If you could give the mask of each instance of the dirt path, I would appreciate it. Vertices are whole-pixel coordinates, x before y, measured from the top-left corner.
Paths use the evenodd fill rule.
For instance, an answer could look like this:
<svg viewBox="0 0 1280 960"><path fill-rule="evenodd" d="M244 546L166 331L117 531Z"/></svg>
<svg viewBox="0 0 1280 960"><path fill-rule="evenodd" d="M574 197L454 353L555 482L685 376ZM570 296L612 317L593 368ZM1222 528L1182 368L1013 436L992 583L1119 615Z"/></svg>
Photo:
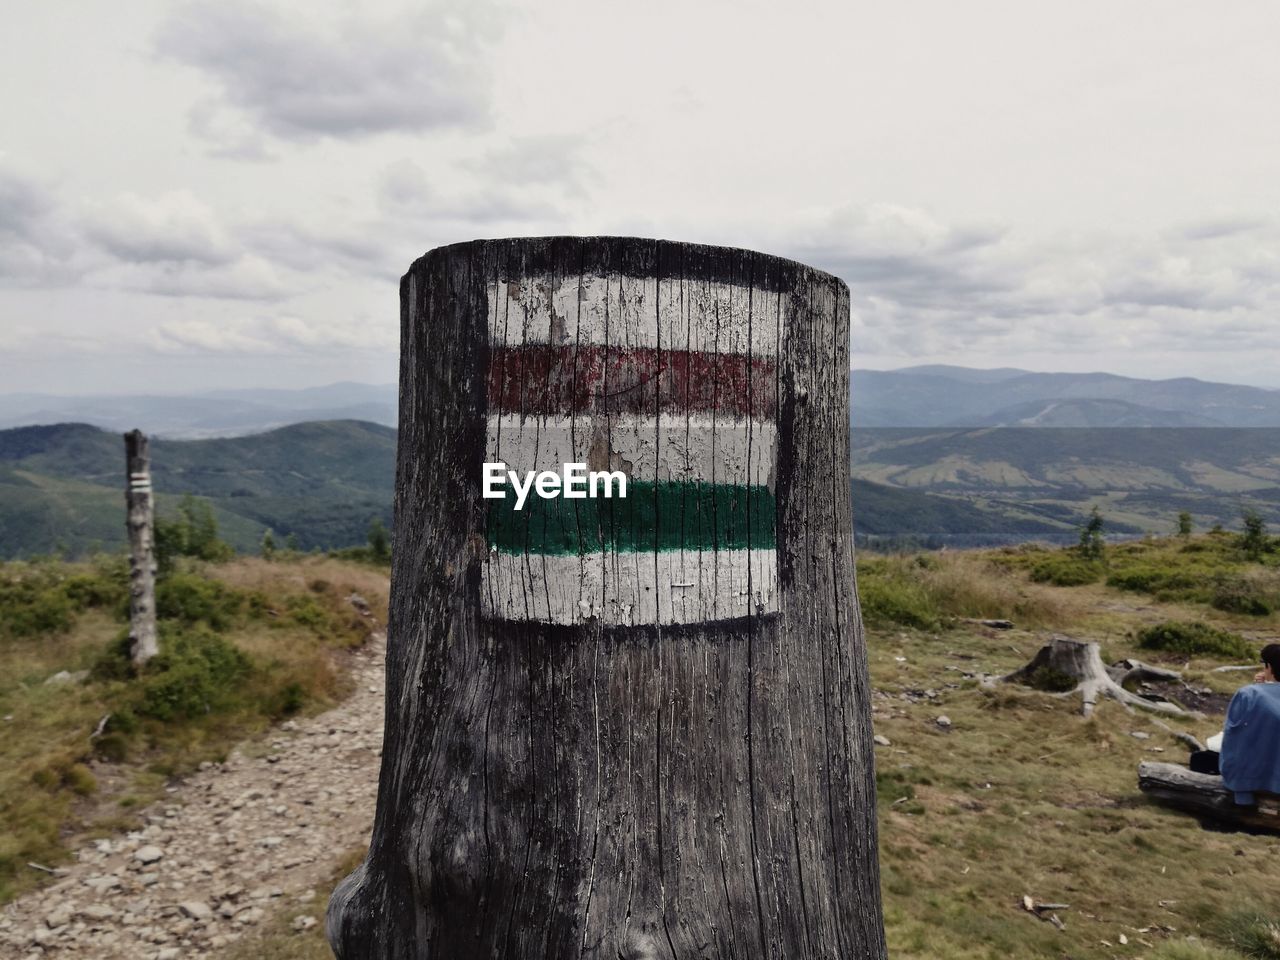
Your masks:
<svg viewBox="0 0 1280 960"><path fill-rule="evenodd" d="M210 766L174 787L169 799L144 811L145 830L95 842L80 850L57 883L0 908L0 957L128 958L132 960L166 960L217 955L222 947L249 935L267 915L292 904L299 929L323 922L325 901L313 888L330 877L338 857L368 841L375 801L382 734L385 636L379 631L355 658L352 675L357 686L350 699L322 716L285 723L265 739L241 746L223 764Z"/></svg>

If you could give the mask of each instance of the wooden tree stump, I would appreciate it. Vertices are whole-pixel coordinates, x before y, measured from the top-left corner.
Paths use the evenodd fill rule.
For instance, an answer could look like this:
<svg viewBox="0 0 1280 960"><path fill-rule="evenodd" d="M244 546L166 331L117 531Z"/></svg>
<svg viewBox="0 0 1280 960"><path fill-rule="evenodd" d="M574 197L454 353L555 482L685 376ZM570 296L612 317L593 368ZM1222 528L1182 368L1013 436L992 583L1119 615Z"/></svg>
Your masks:
<svg viewBox="0 0 1280 960"><path fill-rule="evenodd" d="M155 603L154 523L148 438L138 429L125 434L127 481L126 485L127 529L130 548L130 622L129 645L131 660L135 666L140 666L159 653Z"/></svg>
<svg viewBox="0 0 1280 960"><path fill-rule="evenodd" d="M1103 664L1098 643L1082 641L1055 634L1048 644L1040 649L1029 663L998 680L1035 686L1045 675L1066 677L1078 681L1073 688L1054 694L1060 696L1082 695L1082 715L1089 717L1101 697L1110 698L1128 707L1135 707L1172 716L1195 717L1200 715L1166 701L1149 700L1125 690L1123 684L1132 681L1181 679L1179 673L1132 660L1122 661L1110 668Z"/></svg>
<svg viewBox="0 0 1280 960"><path fill-rule="evenodd" d="M882 958L884 949L879 892L869 691L854 579L848 468L848 291L839 280L797 263L741 250L642 240L553 238L466 243L435 250L416 262L402 281L401 404L387 682L387 725L375 826L369 856L331 898L326 931L339 958ZM500 461L519 472L579 462L628 477L626 499L543 499L531 493L524 509L482 496L482 465Z"/></svg>
<svg viewBox="0 0 1280 960"><path fill-rule="evenodd" d="M1268 794L1259 794L1257 804L1251 807L1234 803L1234 794L1225 787L1221 776L1197 773L1178 765L1166 763L1142 762L1138 768L1138 782L1140 790L1156 801L1219 824L1280 833L1280 797Z"/></svg>

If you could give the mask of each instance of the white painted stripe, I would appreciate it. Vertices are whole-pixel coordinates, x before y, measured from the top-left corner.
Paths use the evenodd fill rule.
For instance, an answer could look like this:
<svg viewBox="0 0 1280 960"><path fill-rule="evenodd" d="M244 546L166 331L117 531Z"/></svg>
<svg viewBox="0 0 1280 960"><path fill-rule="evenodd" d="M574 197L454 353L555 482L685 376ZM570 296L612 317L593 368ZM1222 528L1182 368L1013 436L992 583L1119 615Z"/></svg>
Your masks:
<svg viewBox="0 0 1280 960"><path fill-rule="evenodd" d="M487 618L561 624L584 624L596 619L606 626L674 625L707 622L777 612L779 603L776 549L709 551L668 551L656 553L593 553L585 556L532 554L518 555L491 552L484 564L481 588L481 610Z"/></svg>
<svg viewBox="0 0 1280 960"><path fill-rule="evenodd" d="M741 285L672 280L657 281L653 278L584 276L553 281L549 278L528 278L518 281L497 280L488 286L488 316L491 342L511 346L539 344L593 344L635 349L689 350L768 357L777 356L779 332L789 324L790 300L776 292Z"/></svg>
<svg viewBox="0 0 1280 960"><path fill-rule="evenodd" d="M614 417L576 416L525 417L516 413L488 417L486 462L503 462L522 476L529 470L560 470L563 463L588 463L591 470L620 469L638 480L692 480L739 485L773 485L777 431L773 422L721 419L705 415L682 419L629 415Z"/></svg>

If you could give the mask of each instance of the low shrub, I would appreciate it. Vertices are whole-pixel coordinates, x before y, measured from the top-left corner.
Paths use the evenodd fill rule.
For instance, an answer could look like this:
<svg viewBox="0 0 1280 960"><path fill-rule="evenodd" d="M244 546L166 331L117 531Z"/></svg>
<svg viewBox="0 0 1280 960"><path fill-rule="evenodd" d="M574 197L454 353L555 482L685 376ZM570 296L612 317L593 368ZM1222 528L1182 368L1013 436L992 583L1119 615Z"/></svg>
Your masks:
<svg viewBox="0 0 1280 960"><path fill-rule="evenodd" d="M75 607L64 591L57 586L43 586L33 583L20 582L6 584L0 587L0 607L3 611L1 630L13 637L29 637L53 633L63 633L70 629L74 622Z"/></svg>
<svg viewBox="0 0 1280 960"><path fill-rule="evenodd" d="M1154 594L1162 594L1193 589L1203 584L1202 577L1191 571L1151 566L1138 566L1114 571L1107 578L1107 585L1121 589Z"/></svg>
<svg viewBox="0 0 1280 960"><path fill-rule="evenodd" d="M92 567L77 566L70 568L61 564L39 563L9 565L0 574L0 637L29 637L67 632L74 625L77 613L90 608L108 608L123 614L127 600L127 567L119 556L98 560Z"/></svg>
<svg viewBox="0 0 1280 960"><path fill-rule="evenodd" d="M1274 611L1277 597L1266 592L1259 583L1249 578L1221 575L1213 580L1210 603L1214 608L1228 612L1257 616L1266 616Z"/></svg>
<svg viewBox="0 0 1280 960"><path fill-rule="evenodd" d="M1138 645L1143 648L1187 655L1206 655L1235 660L1251 660L1256 654L1256 650L1241 636L1211 625L1199 622L1168 621L1140 631L1137 636Z"/></svg>
<svg viewBox="0 0 1280 960"><path fill-rule="evenodd" d="M1075 553L1061 553L1036 562L1031 569L1030 577L1032 581L1060 586L1078 586L1090 584L1099 581L1105 572L1105 568L1100 561L1084 559Z"/></svg>
<svg viewBox="0 0 1280 960"><path fill-rule="evenodd" d="M872 625L896 625L928 630L938 629L942 623L939 612L918 574L924 568L916 567L912 569L901 559L871 561L860 567L858 581L859 600L864 618Z"/></svg>
<svg viewBox="0 0 1280 960"><path fill-rule="evenodd" d="M241 683L250 673L250 662L244 654L226 639L204 627L190 629L168 629L161 632L161 652L145 665L134 709L138 716L160 720L189 719L230 708L237 702Z"/></svg>
<svg viewBox="0 0 1280 960"><path fill-rule="evenodd" d="M203 623L216 630L225 630L239 618L245 609L246 595L217 580L204 578L193 573L176 573L159 581L156 591L157 616L162 619L176 620L185 624Z"/></svg>

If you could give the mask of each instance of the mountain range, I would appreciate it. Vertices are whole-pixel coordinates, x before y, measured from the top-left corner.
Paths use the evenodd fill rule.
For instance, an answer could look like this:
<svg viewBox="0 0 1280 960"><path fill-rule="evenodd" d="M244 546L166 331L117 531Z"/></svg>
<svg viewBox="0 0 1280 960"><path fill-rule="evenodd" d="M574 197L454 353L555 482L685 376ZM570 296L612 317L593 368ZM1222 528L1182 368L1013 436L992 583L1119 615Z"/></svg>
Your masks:
<svg viewBox="0 0 1280 960"><path fill-rule="evenodd" d="M209 499L224 539L241 551L256 552L268 527L280 544L292 533L300 549L343 547L363 542L373 518L391 524L396 435L392 428L364 421L307 422L247 437L194 440L153 440L151 447L153 483L160 515L172 515L181 495L192 494ZM0 430L0 558L28 557L62 549L74 555L96 548L114 549L124 545L124 456L121 436L84 423ZM1060 512L989 502L977 504L953 497L856 480L851 489L859 538L901 540L905 537L981 543L1072 535L1074 516L1065 522Z"/></svg>
<svg viewBox="0 0 1280 960"><path fill-rule="evenodd" d="M971 427L994 426L1024 427L1280 427L1280 390L1210 382L1191 378L1148 380L1103 373L1037 373L1008 368L981 370L933 364L890 371L854 370L851 376L851 424L855 427Z"/></svg>
<svg viewBox="0 0 1280 960"><path fill-rule="evenodd" d="M1037 373L1010 368L983 370L934 364L889 371L853 370L851 376L851 426L856 427L1280 427L1280 391L1190 379L1148 380L1101 373ZM397 386L338 383L305 389L224 390L191 395L65 396L46 394L0 394L0 428L79 421L116 431L138 428L164 438L194 438L248 435L303 421L351 419L396 426Z"/></svg>
<svg viewBox="0 0 1280 960"><path fill-rule="evenodd" d="M1187 379L1154 381L1100 374L1043 374L1018 370L925 366L893 371L853 370L850 409L855 525L860 541L968 545L1029 539L1071 540L1093 505L1104 510L1109 534L1167 532L1183 509L1200 525L1236 525L1246 509L1280 522L1280 391ZM172 511L179 496L190 493L210 499L225 538L240 550L254 550L269 527L280 542L291 533L302 549L339 547L361 542L374 517L390 521L394 477L396 393L394 386L342 383L303 390L230 390L190 396L66 397L33 394L0 396L0 424L29 424L0 430L0 557L30 556L64 546L72 552L123 544L120 433L138 426L153 434L153 471L160 512Z"/></svg>

